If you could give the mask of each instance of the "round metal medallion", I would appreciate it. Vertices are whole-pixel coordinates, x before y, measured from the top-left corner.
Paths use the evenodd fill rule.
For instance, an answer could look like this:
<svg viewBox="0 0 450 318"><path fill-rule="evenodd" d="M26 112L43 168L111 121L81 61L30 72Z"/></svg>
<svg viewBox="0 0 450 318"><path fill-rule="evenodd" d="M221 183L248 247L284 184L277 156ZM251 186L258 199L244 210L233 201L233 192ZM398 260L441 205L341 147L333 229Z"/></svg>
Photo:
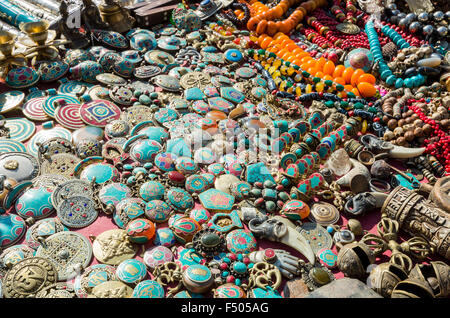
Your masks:
<svg viewBox="0 0 450 318"><path fill-rule="evenodd" d="M310 215L307 217L313 222L315 222L323 226L327 226L335 223L339 220L340 216L339 212L335 206L331 204L324 202L317 202L312 205L310 209Z"/></svg>
<svg viewBox="0 0 450 318"><path fill-rule="evenodd" d="M3 280L3 293L5 298L22 298L33 297L41 290L57 282L57 272L52 262L46 258L38 257L32 257L24 259L15 265L13 267L6 275Z"/></svg>
<svg viewBox="0 0 450 318"><path fill-rule="evenodd" d="M141 282L134 288L132 296L134 298L164 298L164 288L156 281L150 280L146 280Z"/></svg>
<svg viewBox="0 0 450 318"><path fill-rule="evenodd" d="M73 177L74 169L77 164L81 161L78 157L69 153L62 153L58 154L52 155L50 159L43 161L41 169L43 174L60 174L64 176L69 178Z"/></svg>
<svg viewBox="0 0 450 318"><path fill-rule="evenodd" d="M134 97L135 98L133 93L134 89L128 85L125 86L116 86L112 87L109 91L109 96L112 100L118 104L127 106L133 104Z"/></svg>
<svg viewBox="0 0 450 318"><path fill-rule="evenodd" d="M25 145L18 141L6 139L0 139L0 154L3 153L17 152L21 152L25 153L26 152L26 148Z"/></svg>
<svg viewBox="0 0 450 318"><path fill-rule="evenodd" d="M33 257L35 253L35 251L27 245L23 244L12 246L7 248L1 253L0 258L0 280L4 277L7 271L23 259Z"/></svg>
<svg viewBox="0 0 450 318"><path fill-rule="evenodd" d="M57 275L59 281L68 280L74 278L83 269L88 266L92 258L92 246L88 239L82 235L78 233L70 231L64 231L52 235L46 239L36 252L36 256L45 258L52 261L58 274Z"/></svg>
<svg viewBox="0 0 450 318"><path fill-rule="evenodd" d="M148 121L152 120L153 114L153 113L150 108L151 107L143 106L132 106L123 111L122 115L122 119L128 122L130 126L134 126L141 122L146 121Z"/></svg>
<svg viewBox="0 0 450 318"><path fill-rule="evenodd" d="M155 246L145 251L143 258L145 264L152 270L156 268L156 267L165 263L173 261L174 256L171 250L168 248L164 246Z"/></svg>
<svg viewBox="0 0 450 318"><path fill-rule="evenodd" d="M152 78L152 79L154 83L163 89L173 92L177 92L181 91L180 83L178 79L174 77L167 75L158 75Z"/></svg>
<svg viewBox="0 0 450 318"><path fill-rule="evenodd" d="M42 187L49 188L53 191L61 184L68 181L70 179L66 177L61 175L53 174L43 174L33 179L32 182L34 187Z"/></svg>
<svg viewBox="0 0 450 318"><path fill-rule="evenodd" d="M68 227L73 228L82 228L87 226L94 222L97 218L98 214L97 210L95 208L95 202L90 198L82 196L72 196L64 200L63 200L57 208L57 214L62 223Z"/></svg>
<svg viewBox="0 0 450 318"><path fill-rule="evenodd" d="M136 253L138 249L138 246L130 242L127 235L125 230L117 229L112 229L114 230L109 230L102 233L94 240L93 245L93 252L95 257L99 262L104 263L111 265L118 265L123 261L127 259L133 258Z"/></svg>
<svg viewBox="0 0 450 318"><path fill-rule="evenodd" d="M119 281L107 281L93 288L91 296L98 298L130 298L133 292L133 289L124 283Z"/></svg>
<svg viewBox="0 0 450 318"><path fill-rule="evenodd" d="M65 128L59 127L55 127L50 129L43 129L36 133L31 139L28 143L27 147L28 153L36 157L38 153L38 148L37 144L39 143L43 144L46 141L56 137L60 137L70 141L72 140L72 135L70 131Z"/></svg>
<svg viewBox="0 0 450 318"><path fill-rule="evenodd" d="M96 100L84 104L79 108L81 118L86 124L91 125L97 127L104 127L111 121L119 119L121 112L119 107L113 103L109 101L103 100Z"/></svg>
<svg viewBox="0 0 450 318"><path fill-rule="evenodd" d="M62 126L69 129L74 130L84 127L85 123L81 120L80 115L80 104L67 104L56 108L54 117L57 122Z"/></svg>
<svg viewBox="0 0 450 318"><path fill-rule="evenodd" d="M142 280L147 276L147 268L143 262L135 259L127 259L119 264L117 268L116 272L118 279L128 284L132 284L137 283Z"/></svg>
<svg viewBox="0 0 450 318"><path fill-rule="evenodd" d="M342 23L341 23L336 26L336 29L345 34L357 34L361 32L360 28L356 25L352 23L346 22Z"/></svg>
<svg viewBox="0 0 450 318"><path fill-rule="evenodd" d="M22 107L22 111L23 113L28 119L36 121L45 121L49 119L50 117L44 112L43 108L43 104L47 98L47 96L42 96L44 97L38 97L29 99Z"/></svg>
<svg viewBox="0 0 450 318"><path fill-rule="evenodd" d="M88 182L82 180L76 179L72 179L59 185L54 191L52 195L52 202L55 207L57 207L66 199L72 196L82 196L86 197L93 198L93 190L91 186Z"/></svg>
<svg viewBox="0 0 450 318"><path fill-rule="evenodd" d="M109 99L109 89L105 87L99 85L95 85L89 89L87 93L91 98L92 100L96 100L100 99L107 100Z"/></svg>
<svg viewBox="0 0 450 318"><path fill-rule="evenodd" d="M144 58L147 63L161 67L163 67L167 65L172 64L175 62L175 58L170 54L162 51L157 50L153 50L146 53L145 52Z"/></svg>
<svg viewBox="0 0 450 318"><path fill-rule="evenodd" d="M97 81L105 85L117 86L121 86L126 84L127 82L126 80L119 76L111 73L103 73L96 76Z"/></svg>
<svg viewBox="0 0 450 318"><path fill-rule="evenodd" d="M195 87L202 89L211 84L211 79L209 75L205 73L199 72L189 72L181 77L180 82L181 86L185 89L187 89Z"/></svg>
<svg viewBox="0 0 450 318"><path fill-rule="evenodd" d="M53 60L55 61L47 61L39 64L38 74L40 75L40 81L46 83L55 81L63 77L69 70L69 65L66 63L62 61L58 60Z"/></svg>
<svg viewBox="0 0 450 318"><path fill-rule="evenodd" d="M148 79L157 75L161 73L161 68L157 66L153 65L144 65L146 66L137 67L134 71L134 75L136 78L143 79Z"/></svg>
<svg viewBox="0 0 450 318"><path fill-rule="evenodd" d="M4 126L9 129L9 138L13 140L19 141L19 142L28 140L34 133L36 128L34 123L25 118L20 118L8 118L4 119Z"/></svg>
<svg viewBox="0 0 450 318"><path fill-rule="evenodd" d="M54 118L56 109L59 105L76 104L80 104L80 102L77 97L74 96L69 94L64 94L60 93L62 94L57 94L49 96L42 105L42 108L45 113L49 116L53 118Z"/></svg>
<svg viewBox="0 0 450 318"><path fill-rule="evenodd" d="M333 240L331 236L324 227L316 223L311 222L303 223L299 229L300 234L303 235L311 247L315 255L319 250L324 249L331 249L333 244Z"/></svg>
<svg viewBox="0 0 450 318"><path fill-rule="evenodd" d="M30 180L38 176L40 172L40 166L37 159L33 156L27 153L15 152L0 154L0 174L15 180L19 182Z"/></svg>

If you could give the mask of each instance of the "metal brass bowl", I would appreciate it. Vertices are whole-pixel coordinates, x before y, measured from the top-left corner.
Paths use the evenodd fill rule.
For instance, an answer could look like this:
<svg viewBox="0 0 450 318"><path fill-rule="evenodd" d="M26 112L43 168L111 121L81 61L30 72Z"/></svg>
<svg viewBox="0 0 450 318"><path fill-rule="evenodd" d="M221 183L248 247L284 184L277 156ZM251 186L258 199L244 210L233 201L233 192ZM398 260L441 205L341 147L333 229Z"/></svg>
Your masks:
<svg viewBox="0 0 450 318"><path fill-rule="evenodd" d="M20 30L27 34L31 39L33 41L38 45L41 46L45 44L47 40L48 36L48 34L49 22L45 20L39 20L41 21L24 23L20 24Z"/></svg>
<svg viewBox="0 0 450 318"><path fill-rule="evenodd" d="M0 51L3 55L3 56L7 57L11 56L12 51L14 47L15 36L8 32L3 30L0 30Z"/></svg>

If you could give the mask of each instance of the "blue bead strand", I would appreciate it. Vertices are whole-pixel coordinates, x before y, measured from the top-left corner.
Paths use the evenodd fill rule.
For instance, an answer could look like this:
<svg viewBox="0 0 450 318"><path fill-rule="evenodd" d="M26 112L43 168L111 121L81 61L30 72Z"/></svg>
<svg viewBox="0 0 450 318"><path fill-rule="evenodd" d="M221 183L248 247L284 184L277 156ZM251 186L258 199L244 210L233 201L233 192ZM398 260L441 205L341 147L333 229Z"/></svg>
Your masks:
<svg viewBox="0 0 450 318"><path fill-rule="evenodd" d="M418 87L425 83L426 77L420 74L404 79L396 77L390 69L383 57L381 47L378 36L372 21L368 21L365 26L365 31L368 37L370 48L376 62L378 62L380 75L381 79L386 82L387 86L395 86L395 88L408 87L406 88ZM383 27L386 33L385 34L392 38L395 43L403 49L404 48L409 47L409 44L402 38L400 34L389 28L389 30Z"/></svg>

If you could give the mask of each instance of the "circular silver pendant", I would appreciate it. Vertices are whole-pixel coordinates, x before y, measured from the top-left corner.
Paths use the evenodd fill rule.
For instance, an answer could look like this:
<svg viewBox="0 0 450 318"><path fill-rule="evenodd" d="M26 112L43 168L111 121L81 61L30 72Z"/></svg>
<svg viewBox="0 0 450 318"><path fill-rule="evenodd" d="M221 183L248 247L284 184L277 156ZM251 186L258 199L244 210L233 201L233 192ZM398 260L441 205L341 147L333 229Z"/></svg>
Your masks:
<svg viewBox="0 0 450 318"><path fill-rule="evenodd" d="M52 203L54 207L58 207L62 201L73 196L82 196L92 198L94 193L91 184L85 181L77 179L72 179L58 186L52 194Z"/></svg>
<svg viewBox="0 0 450 318"><path fill-rule="evenodd" d="M82 271L82 269L88 266L92 258L92 246L88 239L82 235L71 231L63 231L48 237L38 249L36 253L36 256L48 259L53 263L58 274L58 281L68 280L73 278Z"/></svg>
<svg viewBox="0 0 450 318"><path fill-rule="evenodd" d="M97 210L95 209L95 205L94 201L90 198L82 196L73 196L63 200L57 208L57 214L62 223L68 227L73 228L82 228L87 226L94 222L97 218L98 214Z"/></svg>

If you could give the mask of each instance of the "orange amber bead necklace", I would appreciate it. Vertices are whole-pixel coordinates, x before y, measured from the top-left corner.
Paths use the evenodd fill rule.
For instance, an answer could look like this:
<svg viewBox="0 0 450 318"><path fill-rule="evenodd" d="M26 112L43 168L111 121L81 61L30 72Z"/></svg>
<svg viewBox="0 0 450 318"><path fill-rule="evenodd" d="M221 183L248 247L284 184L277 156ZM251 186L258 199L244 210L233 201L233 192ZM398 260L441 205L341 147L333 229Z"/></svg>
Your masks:
<svg viewBox="0 0 450 318"><path fill-rule="evenodd" d="M247 28L251 31L255 31L257 35L267 34L267 35L272 36L279 32L288 33L294 29L303 19L307 14L313 11L317 8L327 4L327 0L310 0L302 3L302 0L281 0L278 5L270 9L258 1L251 0L249 3L256 13L256 14L251 17L247 23ZM287 18L285 20L274 22L273 20L281 18L291 6L297 5L301 3L296 10Z"/></svg>

